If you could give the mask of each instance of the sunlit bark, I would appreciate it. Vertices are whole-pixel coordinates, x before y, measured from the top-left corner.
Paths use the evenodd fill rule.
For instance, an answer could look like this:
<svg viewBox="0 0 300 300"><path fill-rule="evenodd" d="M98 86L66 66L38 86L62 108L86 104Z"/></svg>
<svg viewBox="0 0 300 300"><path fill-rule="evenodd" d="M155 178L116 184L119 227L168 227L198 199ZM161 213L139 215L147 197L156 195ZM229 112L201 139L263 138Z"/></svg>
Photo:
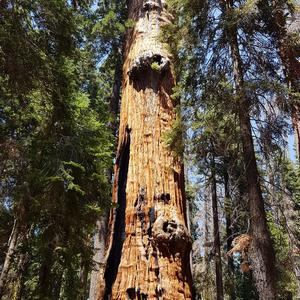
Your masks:
<svg viewBox="0 0 300 300"><path fill-rule="evenodd" d="M186 207L184 191L184 177L181 159L173 155L163 142L163 135L169 131L176 116L170 95L175 82L172 64L172 59L165 46L159 39L161 26L171 21L171 15L167 13L165 1L154 1L128 0L129 18L135 21L135 27L128 32L126 39L120 120L119 139L113 190L113 202L117 205L111 214L109 226L110 232L108 237L105 277L104 283L100 289L98 299L191 299L191 277L189 259L191 240L186 224Z"/></svg>

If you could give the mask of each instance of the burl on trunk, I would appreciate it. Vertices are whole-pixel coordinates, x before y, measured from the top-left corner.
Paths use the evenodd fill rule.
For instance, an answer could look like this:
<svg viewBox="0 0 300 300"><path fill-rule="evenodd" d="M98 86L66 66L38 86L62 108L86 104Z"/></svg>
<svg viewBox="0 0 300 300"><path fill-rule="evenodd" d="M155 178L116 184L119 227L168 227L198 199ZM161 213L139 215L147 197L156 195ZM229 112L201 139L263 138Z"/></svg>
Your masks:
<svg viewBox="0 0 300 300"><path fill-rule="evenodd" d="M135 21L135 27L127 32L125 51L125 61L123 69L123 76L119 139L113 191L113 202L117 205L111 214L109 227L110 231L107 244L107 259L103 283L99 291L98 299L191 299L191 274L189 260L191 240L187 227L183 168L182 161L168 150L163 141L163 135L170 130L175 117L174 106L170 97L175 81L171 57L166 48L159 38L161 26L171 21L171 16L167 11L165 1L128 0L129 18Z"/></svg>

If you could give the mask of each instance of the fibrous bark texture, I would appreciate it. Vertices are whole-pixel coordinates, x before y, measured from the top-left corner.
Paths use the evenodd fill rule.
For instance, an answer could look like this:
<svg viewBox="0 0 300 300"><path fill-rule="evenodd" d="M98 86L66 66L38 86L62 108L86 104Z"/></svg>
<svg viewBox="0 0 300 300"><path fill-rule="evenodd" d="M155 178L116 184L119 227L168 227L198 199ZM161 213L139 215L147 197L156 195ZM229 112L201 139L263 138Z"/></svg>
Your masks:
<svg viewBox="0 0 300 300"><path fill-rule="evenodd" d="M121 107L118 151L114 177L113 198L116 207L111 214L109 227L110 229L107 247L107 257L105 277L97 299L191 299L191 276L189 258L191 239L186 224L183 165L179 157L175 158L162 141L163 135L171 128L175 115L173 104L170 95L175 82L172 66L172 59L164 45L159 39L160 28L172 18L167 12L164 1L128 0L129 18L136 22L134 28L129 31L126 38Z"/></svg>

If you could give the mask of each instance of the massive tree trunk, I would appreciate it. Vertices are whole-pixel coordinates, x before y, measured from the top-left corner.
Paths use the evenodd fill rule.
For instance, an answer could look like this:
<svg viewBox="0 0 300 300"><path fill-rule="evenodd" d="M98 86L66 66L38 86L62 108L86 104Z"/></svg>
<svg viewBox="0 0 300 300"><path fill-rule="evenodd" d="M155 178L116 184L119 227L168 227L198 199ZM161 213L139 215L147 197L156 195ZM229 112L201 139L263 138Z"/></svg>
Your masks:
<svg viewBox="0 0 300 300"><path fill-rule="evenodd" d="M175 118L174 107L170 96L175 82L170 55L159 39L160 27L170 21L171 16L167 13L164 1L152 1L128 0L129 17L136 22L134 28L129 31L126 38L125 59L123 70L123 93L121 107L119 137L113 192L113 202L117 205L111 214L109 225L110 232L107 247L107 261L103 284L99 292L98 299L191 299L191 276L189 258L191 239L186 224L186 208L184 190L184 178L182 162L169 151L162 141L163 134L169 131Z"/></svg>
<svg viewBox="0 0 300 300"><path fill-rule="evenodd" d="M220 247L220 243L219 220L218 208L217 193L217 189L215 169L215 165L214 158L213 159L212 169L211 182L211 195L212 199L213 219L214 242L214 258L215 262L216 282L216 299L219 300L223 300L224 298L223 290L222 269L221 251Z"/></svg>
<svg viewBox="0 0 300 300"><path fill-rule="evenodd" d="M249 201L250 223L250 231L252 239L251 248L249 252L249 256L251 260L251 266L256 287L258 291L260 299L265 300L269 300L276 299L275 276L275 255L267 224L266 216L260 183L260 181L255 154L250 118L250 102L246 94L244 84L244 73L243 66L239 50L239 46L237 36L237 28L235 24L231 24L227 30L227 35L231 52L231 57L233 64L233 71L236 94L238 100L239 110L239 118L243 151L243 159L244 159ZM226 0L224 8L226 14L231 15L233 8L233 4L231 0Z"/></svg>
<svg viewBox="0 0 300 300"><path fill-rule="evenodd" d="M13 256L15 252L17 247L17 243L19 232L19 228L18 221L15 219L13 227L11 233L8 243L8 249L5 258L0 277L0 299L4 296L5 292L5 288L7 281L9 272L13 258Z"/></svg>

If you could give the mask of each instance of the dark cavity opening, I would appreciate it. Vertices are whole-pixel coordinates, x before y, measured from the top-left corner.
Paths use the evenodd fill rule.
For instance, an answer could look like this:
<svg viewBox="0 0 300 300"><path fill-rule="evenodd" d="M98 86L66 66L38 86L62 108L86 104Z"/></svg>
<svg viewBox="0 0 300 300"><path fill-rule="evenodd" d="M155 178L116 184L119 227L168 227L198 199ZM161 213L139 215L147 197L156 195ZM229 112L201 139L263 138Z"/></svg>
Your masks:
<svg viewBox="0 0 300 300"><path fill-rule="evenodd" d="M119 166L118 189L117 196L117 204L113 238L112 247L108 259L104 277L106 285L104 297L104 300L109 300L112 291L112 287L117 275L122 253L123 244L125 237L125 221L126 199L126 189L128 169L129 164L130 150L130 130L127 130L127 138L123 146L119 157L117 163Z"/></svg>
<svg viewBox="0 0 300 300"><path fill-rule="evenodd" d="M161 196L161 200L165 202L166 202L170 201L171 197L170 199L170 194L168 193L162 193Z"/></svg>
<svg viewBox="0 0 300 300"><path fill-rule="evenodd" d="M136 297L136 295L135 288L128 288L126 291L128 299L135 299Z"/></svg>
<svg viewBox="0 0 300 300"><path fill-rule="evenodd" d="M159 86L167 74L171 74L170 63L169 58L165 57L158 53L154 53L151 51L142 54L132 61L131 65L128 72L130 82L137 91L146 90L144 89L151 88L157 94L159 90Z"/></svg>
<svg viewBox="0 0 300 300"><path fill-rule="evenodd" d="M163 64L162 63L162 56L158 54L157 54L153 56L153 62L157 63L159 65Z"/></svg>
<svg viewBox="0 0 300 300"><path fill-rule="evenodd" d="M162 4L161 0L146 0L145 2L144 0L143 9L144 11L149 13L151 11L155 10L159 12L160 14L162 10Z"/></svg>

